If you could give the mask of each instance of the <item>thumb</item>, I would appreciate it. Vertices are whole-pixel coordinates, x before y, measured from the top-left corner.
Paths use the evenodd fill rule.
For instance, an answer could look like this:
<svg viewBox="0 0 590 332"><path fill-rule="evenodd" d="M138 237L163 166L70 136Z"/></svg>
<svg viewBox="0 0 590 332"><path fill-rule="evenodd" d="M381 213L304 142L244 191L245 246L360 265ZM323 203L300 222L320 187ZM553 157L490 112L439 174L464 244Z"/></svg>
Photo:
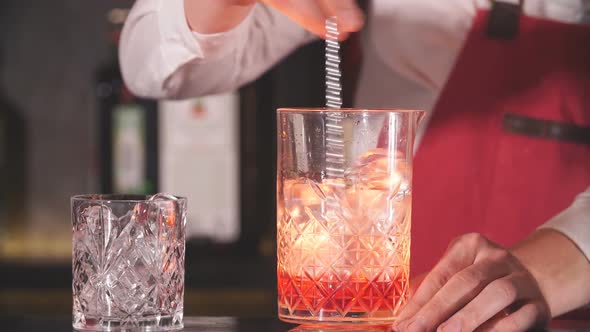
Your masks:
<svg viewBox="0 0 590 332"><path fill-rule="evenodd" d="M338 8L346 12L341 21L348 22L344 20L351 15L350 12L356 8L360 12L353 0L337 0L331 1L352 2L354 7L343 7L342 5L336 6L332 3L328 3L323 0L260 0L265 4L272 7L313 33L325 39L325 23L327 18L334 16L338 17ZM349 32L355 31L361 29L362 23L361 26L352 24L340 24L341 35L343 40L347 36Z"/></svg>

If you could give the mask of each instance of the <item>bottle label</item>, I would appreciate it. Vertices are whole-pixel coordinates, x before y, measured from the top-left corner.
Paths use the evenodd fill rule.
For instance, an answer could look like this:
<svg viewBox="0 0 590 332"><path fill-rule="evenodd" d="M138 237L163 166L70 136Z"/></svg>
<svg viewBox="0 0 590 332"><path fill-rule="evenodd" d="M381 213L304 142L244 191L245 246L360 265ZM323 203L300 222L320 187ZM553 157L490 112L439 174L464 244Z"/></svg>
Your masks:
<svg viewBox="0 0 590 332"><path fill-rule="evenodd" d="M146 120L146 112L140 105L132 104L118 105L114 110L112 115L113 127L113 188L116 193L139 194L145 193L149 185L146 178L146 142L145 138Z"/></svg>
<svg viewBox="0 0 590 332"><path fill-rule="evenodd" d="M160 183L162 192L170 192L187 197L191 207L188 212L188 222L186 226L187 237L203 237L219 243L230 243L239 238L240 230L239 197L240 193L239 179L239 139L238 134L239 122L239 96L236 92L183 101L164 101L160 103L159 111L160 125Z"/></svg>

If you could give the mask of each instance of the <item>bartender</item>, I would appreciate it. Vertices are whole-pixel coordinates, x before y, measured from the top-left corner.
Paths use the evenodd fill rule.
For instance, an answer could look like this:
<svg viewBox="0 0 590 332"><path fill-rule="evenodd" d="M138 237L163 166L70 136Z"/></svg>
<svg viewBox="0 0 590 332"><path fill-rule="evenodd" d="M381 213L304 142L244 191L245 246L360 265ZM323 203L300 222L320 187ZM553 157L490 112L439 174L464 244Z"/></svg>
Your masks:
<svg viewBox="0 0 590 332"><path fill-rule="evenodd" d="M545 324L552 318L590 303L590 83L590 25L590 0L528 0L524 1L458 0L372 0L366 17L352 0L137 0L123 32L121 55L123 75L131 89L139 95L161 98L186 98L232 90L253 80L297 48L321 36L326 17L337 16L344 36L362 29L363 60L355 104L365 109L398 107L427 110L427 118L419 132L415 162L412 261L412 272L418 286L393 329L401 331L470 331L477 330L519 331Z"/></svg>

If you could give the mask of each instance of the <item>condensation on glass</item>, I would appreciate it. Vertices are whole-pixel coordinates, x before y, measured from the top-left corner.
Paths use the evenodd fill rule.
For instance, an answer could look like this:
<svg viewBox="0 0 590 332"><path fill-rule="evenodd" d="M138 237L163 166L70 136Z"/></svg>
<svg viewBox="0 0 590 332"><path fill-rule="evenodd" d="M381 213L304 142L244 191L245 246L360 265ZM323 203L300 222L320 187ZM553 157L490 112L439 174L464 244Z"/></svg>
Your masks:
<svg viewBox="0 0 590 332"><path fill-rule="evenodd" d="M278 169L277 183L278 309L280 319L293 323L376 324L391 323L406 302L409 290L409 277L413 149L415 133L423 111L346 109L338 111L319 109L279 109L278 114Z"/></svg>
<svg viewBox="0 0 590 332"><path fill-rule="evenodd" d="M87 196L76 196L71 199L73 232L73 328L80 330L105 331L134 330L147 331L165 331L181 329L183 325L183 301L184 295L186 199L166 195L144 196L91 195Z"/></svg>

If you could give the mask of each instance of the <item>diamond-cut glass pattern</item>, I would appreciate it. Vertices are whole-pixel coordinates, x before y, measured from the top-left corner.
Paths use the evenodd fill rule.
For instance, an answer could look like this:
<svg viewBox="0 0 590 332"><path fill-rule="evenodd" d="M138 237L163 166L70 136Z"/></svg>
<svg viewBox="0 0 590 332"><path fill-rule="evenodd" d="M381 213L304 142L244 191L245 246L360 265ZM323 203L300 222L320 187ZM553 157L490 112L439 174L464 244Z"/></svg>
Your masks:
<svg viewBox="0 0 590 332"><path fill-rule="evenodd" d="M73 214L73 326L78 329L106 330L129 329L171 330L181 328L183 315L185 241L186 200L156 199L152 201L115 201L80 199L73 198L72 202Z"/></svg>
<svg viewBox="0 0 590 332"><path fill-rule="evenodd" d="M388 322L394 320L398 312L407 300L409 290L410 228L411 194L407 180L393 172L381 172L386 152L376 158L374 152L369 160L351 173L346 180L334 179L317 182L307 177L292 179L279 179L278 194L278 226L277 230L279 315L284 320L295 322Z"/></svg>

